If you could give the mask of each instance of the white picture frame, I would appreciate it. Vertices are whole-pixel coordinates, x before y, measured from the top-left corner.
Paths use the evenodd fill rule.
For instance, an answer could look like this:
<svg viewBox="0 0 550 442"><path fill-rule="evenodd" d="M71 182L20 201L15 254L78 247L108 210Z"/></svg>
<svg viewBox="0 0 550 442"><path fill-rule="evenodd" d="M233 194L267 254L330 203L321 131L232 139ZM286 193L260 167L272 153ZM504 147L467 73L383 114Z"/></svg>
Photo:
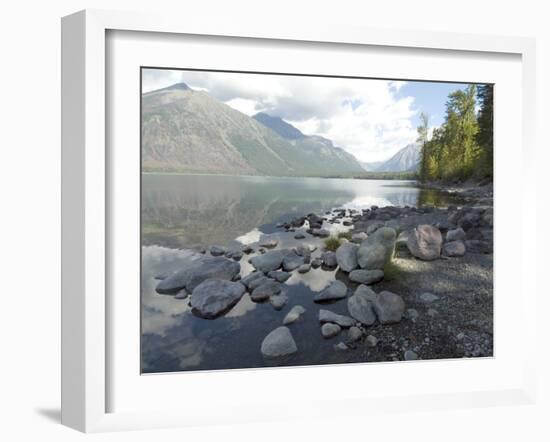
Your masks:
<svg viewBox="0 0 550 442"><path fill-rule="evenodd" d="M207 20L94 10L86 10L63 18L62 25L62 334L62 424L87 432L208 424L208 419L199 412L195 414L163 410L131 412L108 412L108 394L111 388L108 373L111 355L107 337L110 318L108 297L109 275L109 257L107 245L111 239L107 228L110 211L106 122L109 115L106 74L107 53L106 36L109 31L129 31L278 40L290 42L311 42L448 51L511 54L521 57L522 88L521 132L521 153L525 189L529 189L535 174L528 174L533 161L535 148L534 128L535 90L535 42L531 39L397 30L393 31L309 24L298 27L273 25L266 23L216 23ZM535 367L526 355L533 351L534 339L525 339L524 370L520 384L512 382L509 388L473 391L453 394L443 391L439 393L378 397L376 403L336 395L341 413L362 414L383 410L391 412L409 408L422 409L497 405L507 403L533 403L535 388ZM322 400L311 400L315 411L299 406L295 407L266 409L262 412L243 413L243 421L304 417L323 414ZM536 312L536 292L533 279L521 278L521 304L526 314ZM534 219L534 192L523 191L523 219ZM524 257L534 253L532 244L525 242L520 253ZM235 405L240 411L252 410L253 404L244 401ZM534 334L535 323L524 324L524 334ZM526 262L522 259L522 275L526 272ZM218 415L218 422L223 421L224 415Z"/></svg>

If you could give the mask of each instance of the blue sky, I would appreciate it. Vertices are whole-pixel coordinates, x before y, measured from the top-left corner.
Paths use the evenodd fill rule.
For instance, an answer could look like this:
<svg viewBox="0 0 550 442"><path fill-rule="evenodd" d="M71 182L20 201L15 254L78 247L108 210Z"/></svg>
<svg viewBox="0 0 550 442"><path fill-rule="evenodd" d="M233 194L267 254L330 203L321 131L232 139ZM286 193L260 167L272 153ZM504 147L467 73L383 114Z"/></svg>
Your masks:
<svg viewBox="0 0 550 442"><path fill-rule="evenodd" d="M419 113L423 112L429 115L430 120L429 122L430 126L439 126L444 122L445 112L445 104L450 93L458 89L464 89L469 85L461 83L447 83L410 81L401 87L397 93L397 99L409 96L414 98L413 106L418 112L411 119L415 127L420 124Z"/></svg>

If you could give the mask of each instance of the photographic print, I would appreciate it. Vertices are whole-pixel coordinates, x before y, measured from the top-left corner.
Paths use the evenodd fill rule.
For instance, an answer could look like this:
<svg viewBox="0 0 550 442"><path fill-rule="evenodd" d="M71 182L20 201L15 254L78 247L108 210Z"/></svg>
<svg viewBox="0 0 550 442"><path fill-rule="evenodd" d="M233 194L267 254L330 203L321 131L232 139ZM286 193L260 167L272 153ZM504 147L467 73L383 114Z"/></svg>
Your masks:
<svg viewBox="0 0 550 442"><path fill-rule="evenodd" d="M141 80L141 371L149 373L457 358L489 357L493 355L493 85L403 80L142 67Z"/></svg>

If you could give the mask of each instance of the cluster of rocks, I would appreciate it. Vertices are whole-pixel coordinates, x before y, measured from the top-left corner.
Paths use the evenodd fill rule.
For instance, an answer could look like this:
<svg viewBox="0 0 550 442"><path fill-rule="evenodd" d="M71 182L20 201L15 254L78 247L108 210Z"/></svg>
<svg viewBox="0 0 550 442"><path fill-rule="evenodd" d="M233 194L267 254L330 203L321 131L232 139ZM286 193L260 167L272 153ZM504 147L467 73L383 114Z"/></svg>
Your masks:
<svg viewBox="0 0 550 442"><path fill-rule="evenodd" d="M253 302L269 302L275 310L281 310L288 302L286 282L294 271L302 274L321 267L327 270L338 269L345 274L355 290L340 280L335 280L313 297L314 302L323 304L347 300L347 314L338 314L322 307L318 314L321 337L331 339L341 335L346 329L346 337L333 347L342 352L361 339L370 347L377 347L378 338L369 332L368 327L399 323L404 317L415 323L419 313L413 308L407 309L401 296L386 290L375 292L370 286L384 280L386 270L397 251L406 251L415 258L425 261L461 257L468 251L476 253L492 253L493 208L470 207L439 209L431 207L373 207L361 211L338 209L332 212L330 217L310 214L277 226L296 233L294 239L305 239L307 234L321 238L330 237L330 231L322 227L325 222L353 227L349 235L334 252L325 250L312 257L315 247L302 243L294 248L278 248L278 240L267 237L258 242L256 249L249 244L237 249L229 249L219 246L211 246L208 257L205 249L183 269L173 274L158 275L157 293L174 295L178 300L189 297L193 314L206 319L213 319L229 311L247 292ZM300 320L306 309L296 304L284 317L281 325L270 332L262 341L261 352L265 358L277 358L291 355L299 351L290 328ZM461 344L468 355L484 354L485 349L477 341L471 345L465 337ZM241 279L239 262L245 254L256 254L248 260L255 270ZM409 360L419 359L418 348L403 350L402 359ZM422 302L432 302L435 295L424 292Z"/></svg>

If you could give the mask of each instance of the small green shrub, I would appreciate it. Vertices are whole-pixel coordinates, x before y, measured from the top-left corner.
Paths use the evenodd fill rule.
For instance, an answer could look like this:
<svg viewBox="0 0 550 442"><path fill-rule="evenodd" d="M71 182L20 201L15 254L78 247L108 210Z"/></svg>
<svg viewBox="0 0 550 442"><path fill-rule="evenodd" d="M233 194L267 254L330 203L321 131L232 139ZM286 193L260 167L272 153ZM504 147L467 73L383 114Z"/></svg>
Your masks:
<svg viewBox="0 0 550 442"><path fill-rule="evenodd" d="M324 240L325 248L327 250L332 251L336 251L341 244L341 242L339 238L335 237L330 237Z"/></svg>

